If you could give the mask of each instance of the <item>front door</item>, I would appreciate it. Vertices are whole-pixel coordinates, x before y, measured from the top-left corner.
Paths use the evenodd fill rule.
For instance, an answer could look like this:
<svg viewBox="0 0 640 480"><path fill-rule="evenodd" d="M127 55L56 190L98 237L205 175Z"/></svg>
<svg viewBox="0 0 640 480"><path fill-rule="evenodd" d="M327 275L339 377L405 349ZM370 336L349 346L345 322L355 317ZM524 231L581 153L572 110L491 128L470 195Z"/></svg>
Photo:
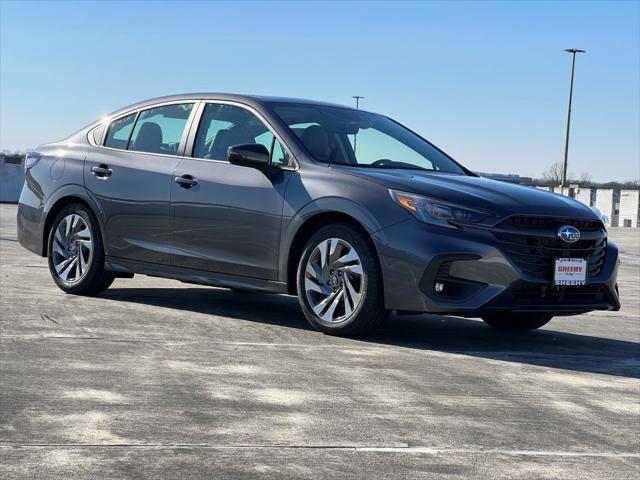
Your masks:
<svg viewBox="0 0 640 480"><path fill-rule="evenodd" d="M105 228L105 240L106 252L108 256L162 264L170 264L170 198L173 173L180 161L179 151L181 147L183 132L193 104L173 104L149 109L114 120L110 125L103 147L96 148L86 160L84 176L86 188L98 203Z"/></svg>
<svg viewBox="0 0 640 480"><path fill-rule="evenodd" d="M272 280L277 280L281 222L286 184L292 172L286 169L290 156L266 126L255 114L241 106L211 103L205 106L195 137L192 158L183 158L175 172L171 196L172 241L174 249L173 265L195 269ZM230 164L225 160L228 146L247 143L261 143L272 151L272 162L285 168L266 172Z"/></svg>

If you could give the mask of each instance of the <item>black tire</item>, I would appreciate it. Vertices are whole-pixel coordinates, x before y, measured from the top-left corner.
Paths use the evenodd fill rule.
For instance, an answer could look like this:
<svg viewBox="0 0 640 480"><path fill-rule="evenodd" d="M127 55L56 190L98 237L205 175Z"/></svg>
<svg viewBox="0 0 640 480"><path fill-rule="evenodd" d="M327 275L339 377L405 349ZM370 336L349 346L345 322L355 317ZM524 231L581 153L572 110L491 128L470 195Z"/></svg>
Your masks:
<svg viewBox="0 0 640 480"><path fill-rule="evenodd" d="M537 329L547 324L553 317L553 315L544 313L524 312L516 312L512 313L507 312L503 313L485 314L481 319L490 326L499 330L510 331L527 331Z"/></svg>
<svg viewBox="0 0 640 480"><path fill-rule="evenodd" d="M341 223L328 225L322 228L311 237L307 243L300 258L297 271L297 288L299 300L303 313L312 326L324 333L337 336L354 337L364 335L373 331L381 325L388 317L390 312L384 308L384 296L382 276L376 252L369 238L358 229L348 224ZM307 297L305 286L305 273L307 262L317 246L324 241L332 238L337 239L342 239L355 249L361 263L363 273L359 285L361 296L359 303L343 320L332 323L325 321L315 313Z"/></svg>
<svg viewBox="0 0 640 480"><path fill-rule="evenodd" d="M50 229L47 247L47 254L50 273L57 286L66 293L81 295L95 295L104 291L111 285L115 277L113 273L105 270L104 265L105 258L102 238L99 225L93 213L85 206L81 204L71 204L64 207L55 218ZM90 231L93 249L91 258L85 271L78 281L65 281L57 272L54 263L53 247L56 230L63 219L72 214L81 216Z"/></svg>

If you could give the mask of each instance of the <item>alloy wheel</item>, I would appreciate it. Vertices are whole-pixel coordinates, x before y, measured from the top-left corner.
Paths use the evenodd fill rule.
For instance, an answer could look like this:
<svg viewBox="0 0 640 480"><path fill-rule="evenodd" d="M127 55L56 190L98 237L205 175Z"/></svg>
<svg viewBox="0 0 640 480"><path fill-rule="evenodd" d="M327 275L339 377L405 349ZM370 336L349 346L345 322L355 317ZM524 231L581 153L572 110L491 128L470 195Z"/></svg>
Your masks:
<svg viewBox="0 0 640 480"><path fill-rule="evenodd" d="M91 231L87 223L83 217L74 213L66 216L60 221L55 231L52 246L52 261L55 271L59 278L68 283L77 283L84 277L90 266L93 258L93 243Z"/></svg>
<svg viewBox="0 0 640 480"><path fill-rule="evenodd" d="M304 287L307 300L314 313L324 322L335 324L348 320L363 300L363 295L366 281L360 257L354 247L344 240L337 238L330 238L323 241L314 248L306 263L304 278Z"/></svg>

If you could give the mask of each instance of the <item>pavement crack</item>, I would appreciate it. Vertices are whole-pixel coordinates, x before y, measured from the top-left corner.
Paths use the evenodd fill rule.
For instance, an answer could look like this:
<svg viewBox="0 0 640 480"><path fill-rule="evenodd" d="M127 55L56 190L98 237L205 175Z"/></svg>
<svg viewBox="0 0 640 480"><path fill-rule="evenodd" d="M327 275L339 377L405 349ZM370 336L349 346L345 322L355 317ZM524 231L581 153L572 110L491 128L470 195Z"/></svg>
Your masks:
<svg viewBox="0 0 640 480"><path fill-rule="evenodd" d="M41 317L45 322L48 321L49 321L57 325L59 324L59 323L48 315L43 313L41 313Z"/></svg>

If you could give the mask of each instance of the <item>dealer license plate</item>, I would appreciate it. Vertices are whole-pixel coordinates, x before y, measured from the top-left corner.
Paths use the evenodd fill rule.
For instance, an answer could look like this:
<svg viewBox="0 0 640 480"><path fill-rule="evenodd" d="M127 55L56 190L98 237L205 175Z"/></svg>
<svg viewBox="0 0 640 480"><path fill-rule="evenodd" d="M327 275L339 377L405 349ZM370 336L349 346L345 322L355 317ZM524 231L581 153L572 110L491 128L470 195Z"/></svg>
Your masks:
<svg viewBox="0 0 640 480"><path fill-rule="evenodd" d="M555 258L554 279L554 285L586 285L587 264L587 260L583 258Z"/></svg>

